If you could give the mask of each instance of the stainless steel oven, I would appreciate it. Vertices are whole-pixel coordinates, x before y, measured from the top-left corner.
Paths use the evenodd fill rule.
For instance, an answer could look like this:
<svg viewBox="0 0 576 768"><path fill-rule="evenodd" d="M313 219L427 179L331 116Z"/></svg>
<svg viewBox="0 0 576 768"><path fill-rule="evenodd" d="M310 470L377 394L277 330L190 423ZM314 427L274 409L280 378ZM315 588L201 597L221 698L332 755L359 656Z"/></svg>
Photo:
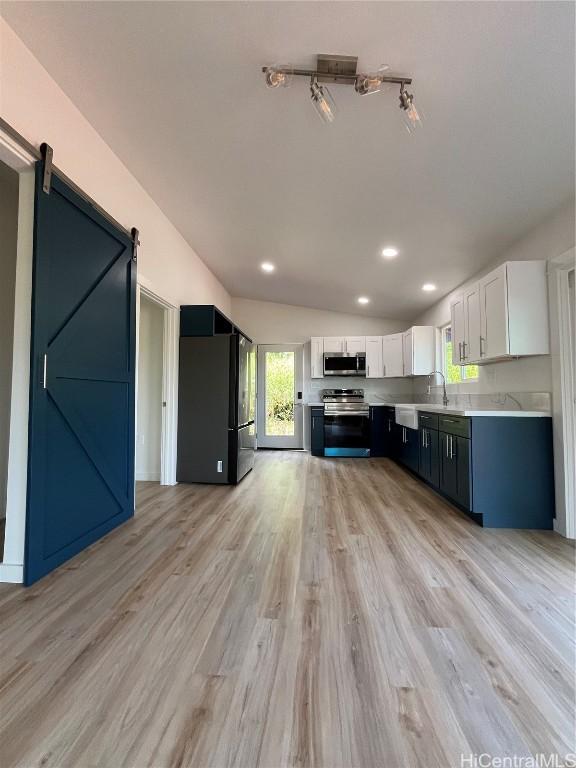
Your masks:
<svg viewBox="0 0 576 768"><path fill-rule="evenodd" d="M369 405L365 403L363 390L333 390L323 390L324 414L324 455L336 457L366 457L370 455L370 432Z"/></svg>
<svg viewBox="0 0 576 768"><path fill-rule="evenodd" d="M366 357L365 353L324 353L324 376L366 376Z"/></svg>

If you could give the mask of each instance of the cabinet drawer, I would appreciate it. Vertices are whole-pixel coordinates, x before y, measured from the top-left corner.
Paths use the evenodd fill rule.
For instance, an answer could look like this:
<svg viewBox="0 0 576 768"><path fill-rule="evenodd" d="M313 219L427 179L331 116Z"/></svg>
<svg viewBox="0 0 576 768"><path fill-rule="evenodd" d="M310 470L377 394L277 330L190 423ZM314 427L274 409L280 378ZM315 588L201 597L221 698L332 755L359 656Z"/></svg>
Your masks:
<svg viewBox="0 0 576 768"><path fill-rule="evenodd" d="M438 430L438 422L439 418L438 414L431 413L425 412L420 412L418 415L418 419L419 427L423 427L429 429Z"/></svg>
<svg viewBox="0 0 576 768"><path fill-rule="evenodd" d="M438 429L446 433L468 438L471 436L471 428L470 419L467 417L454 415L438 415Z"/></svg>

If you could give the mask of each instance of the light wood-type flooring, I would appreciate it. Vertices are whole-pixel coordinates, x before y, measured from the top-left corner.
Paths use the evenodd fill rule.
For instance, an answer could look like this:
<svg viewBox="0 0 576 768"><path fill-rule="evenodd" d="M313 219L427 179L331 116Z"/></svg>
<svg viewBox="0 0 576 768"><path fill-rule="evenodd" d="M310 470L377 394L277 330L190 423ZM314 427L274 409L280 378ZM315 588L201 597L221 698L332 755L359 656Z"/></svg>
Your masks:
<svg viewBox="0 0 576 768"><path fill-rule="evenodd" d="M574 547L553 532L483 530L387 459L319 459L302 452L259 453L255 470L237 487L140 484L136 517L30 589L0 584L0 765L54 768L195 768L311 766L330 768L431 768L461 765L461 755L487 753L496 756L566 753L574 750Z"/></svg>

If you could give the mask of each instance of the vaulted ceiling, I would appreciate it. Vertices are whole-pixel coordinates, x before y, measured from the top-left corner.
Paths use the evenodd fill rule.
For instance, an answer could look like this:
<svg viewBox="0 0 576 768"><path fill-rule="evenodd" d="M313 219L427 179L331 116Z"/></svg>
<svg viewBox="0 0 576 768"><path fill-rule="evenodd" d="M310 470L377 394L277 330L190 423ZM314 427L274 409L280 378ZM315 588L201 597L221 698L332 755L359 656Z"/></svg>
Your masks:
<svg viewBox="0 0 576 768"><path fill-rule="evenodd" d="M2 2L4 17L234 296L401 318L410 318L492 260L574 193L574 4L565 2ZM360 70L388 63L393 70L412 75L415 100L424 117L424 130L410 136L402 125L396 90L361 98L349 87L333 86L339 110L335 124L324 126L310 106L307 81L296 81L290 89L266 90L260 66L278 61L313 67L317 52L358 55ZM389 263L379 256L383 246L392 244L402 253ZM262 275L258 265L266 259L278 267L273 275ZM422 282L436 282L439 291L429 295L421 292ZM371 297L371 304L361 310L355 302L360 293Z"/></svg>

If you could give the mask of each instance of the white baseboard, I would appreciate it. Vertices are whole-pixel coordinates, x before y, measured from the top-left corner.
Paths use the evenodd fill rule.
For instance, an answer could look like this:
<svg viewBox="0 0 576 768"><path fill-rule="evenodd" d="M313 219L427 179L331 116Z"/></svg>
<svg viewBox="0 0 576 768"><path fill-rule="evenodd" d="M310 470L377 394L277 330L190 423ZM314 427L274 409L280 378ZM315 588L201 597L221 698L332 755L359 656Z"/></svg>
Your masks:
<svg viewBox="0 0 576 768"><path fill-rule="evenodd" d="M0 563L0 583L23 583L24 579L23 577L24 567L23 565Z"/></svg>
<svg viewBox="0 0 576 768"><path fill-rule="evenodd" d="M135 477L136 481L151 481L160 482L160 472L136 472Z"/></svg>

